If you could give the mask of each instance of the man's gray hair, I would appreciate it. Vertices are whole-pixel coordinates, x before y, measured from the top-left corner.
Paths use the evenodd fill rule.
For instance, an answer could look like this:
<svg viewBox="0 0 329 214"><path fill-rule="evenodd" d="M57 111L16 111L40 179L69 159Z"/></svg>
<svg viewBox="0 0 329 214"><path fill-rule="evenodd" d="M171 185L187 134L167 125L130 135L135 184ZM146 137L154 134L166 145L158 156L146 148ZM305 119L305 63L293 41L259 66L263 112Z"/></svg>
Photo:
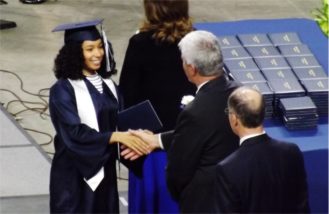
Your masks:
<svg viewBox="0 0 329 214"><path fill-rule="evenodd" d="M198 30L199 31L193 31L189 33L180 41L178 45L181 51L181 55L185 63L193 65L198 71L202 76L206 76L221 75L223 72L223 63L222 54L220 48L219 42L216 36L210 32Z"/></svg>

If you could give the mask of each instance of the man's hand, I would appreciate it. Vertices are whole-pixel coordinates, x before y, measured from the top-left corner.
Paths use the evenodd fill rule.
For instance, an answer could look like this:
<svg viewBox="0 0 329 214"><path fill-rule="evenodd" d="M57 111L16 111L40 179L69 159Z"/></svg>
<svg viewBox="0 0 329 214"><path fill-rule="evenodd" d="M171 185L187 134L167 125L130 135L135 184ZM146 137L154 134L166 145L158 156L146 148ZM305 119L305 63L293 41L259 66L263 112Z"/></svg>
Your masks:
<svg viewBox="0 0 329 214"><path fill-rule="evenodd" d="M150 153L152 151L155 149L160 148L159 145L158 140L158 136L153 134L151 131L147 130L129 130L129 133L135 136L148 143L148 148ZM132 161L137 159L141 156L131 149L123 145L121 145L121 149L123 149L122 153L121 151L121 157L122 155L124 159L128 159Z"/></svg>
<svg viewBox="0 0 329 214"><path fill-rule="evenodd" d="M129 133L135 136L140 138L140 139L148 144L148 147L149 151L152 151L156 149L160 148L158 137L159 137L158 135L154 135L151 131L147 130L129 130Z"/></svg>
<svg viewBox="0 0 329 214"><path fill-rule="evenodd" d="M128 132L113 132L109 143L111 144L114 143L119 142L129 148L135 152L139 155L147 154L151 152L149 145L141 139L136 136L133 135Z"/></svg>

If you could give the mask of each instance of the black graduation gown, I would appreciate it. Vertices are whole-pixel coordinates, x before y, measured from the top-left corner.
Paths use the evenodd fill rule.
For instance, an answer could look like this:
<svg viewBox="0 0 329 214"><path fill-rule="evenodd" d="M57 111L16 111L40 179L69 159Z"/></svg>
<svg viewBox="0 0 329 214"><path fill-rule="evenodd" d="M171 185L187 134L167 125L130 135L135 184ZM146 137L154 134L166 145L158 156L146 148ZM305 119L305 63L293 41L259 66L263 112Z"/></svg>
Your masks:
<svg viewBox="0 0 329 214"><path fill-rule="evenodd" d="M67 79L56 81L50 90L50 98L49 105L51 118L56 131L56 135L54 140L55 154L52 162L50 178L50 212L53 213L119 213L119 207L115 162L117 155L117 145L110 145L108 144L112 131L115 131L117 118L118 102L105 83L103 83L104 92L101 95L97 90L88 80L84 79L92 99L98 120L99 132L84 124L80 124L80 119L78 115L76 101L73 88ZM84 180L93 177L100 170L104 165L104 177L94 193Z"/></svg>

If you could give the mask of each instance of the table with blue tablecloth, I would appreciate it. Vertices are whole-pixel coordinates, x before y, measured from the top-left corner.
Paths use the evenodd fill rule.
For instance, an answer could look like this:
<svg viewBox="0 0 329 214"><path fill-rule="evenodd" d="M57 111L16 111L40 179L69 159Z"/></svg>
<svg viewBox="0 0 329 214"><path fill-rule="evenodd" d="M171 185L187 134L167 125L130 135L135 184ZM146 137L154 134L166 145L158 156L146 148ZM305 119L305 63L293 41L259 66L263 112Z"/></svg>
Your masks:
<svg viewBox="0 0 329 214"><path fill-rule="evenodd" d="M285 128L280 120L273 119L265 121L265 130L272 137L277 139L296 143L303 152L308 181L310 207L312 213L328 213L328 117L320 117L317 129L294 131L290 131ZM249 20L209 23L199 23L195 24L195 28L199 30L206 30L212 32L218 36L223 36L254 33L269 33L296 32L302 42L307 45L328 75L328 40L320 30L314 21L306 19L277 19L275 20ZM167 191L160 188L152 190L155 194L157 198L148 199L147 197L135 198L129 194L129 213L141 213L140 209L140 205L152 207L153 210L157 210L158 213L177 212L177 204L173 203L169 203L164 207L153 207L158 205L153 202L167 198ZM151 168L145 169L150 171L150 177L146 178L151 182L162 183L161 187L165 188L165 177L159 178L157 171L161 171L160 175L166 176L163 173L166 160L164 153L161 160L154 160ZM129 188L135 188L134 192L139 189L144 189L139 186L129 186ZM155 161L159 161L159 166ZM147 185L146 181L143 185Z"/></svg>

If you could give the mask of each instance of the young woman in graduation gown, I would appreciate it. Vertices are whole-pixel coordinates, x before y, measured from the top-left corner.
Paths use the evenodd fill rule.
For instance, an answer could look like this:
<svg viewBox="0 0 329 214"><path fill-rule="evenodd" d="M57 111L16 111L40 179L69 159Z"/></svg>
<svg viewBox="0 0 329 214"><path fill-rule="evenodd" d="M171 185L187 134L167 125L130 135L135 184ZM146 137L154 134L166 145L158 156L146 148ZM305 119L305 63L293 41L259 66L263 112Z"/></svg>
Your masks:
<svg viewBox="0 0 329 214"><path fill-rule="evenodd" d="M116 132L117 113L120 105L119 95L114 83L110 78L111 72L106 72L104 44L98 31L94 25L76 29L64 26L65 34L65 44L59 52L55 60L54 70L57 81L50 89L50 112L52 121L56 131L56 135L54 140L55 152L51 167L50 184L50 213L119 213L119 208L116 169L116 160L118 152L117 141L142 153L142 149L136 147L143 145L141 141L132 137L129 133ZM114 61L110 61L113 70ZM72 25L73 27L82 25Z"/></svg>
<svg viewBox="0 0 329 214"><path fill-rule="evenodd" d="M127 48L120 78L119 88L123 95L125 108L131 106L145 100L149 99L163 124L163 129L157 131L165 131L173 129L178 115L181 110L181 100L184 95L194 95L196 88L187 79L183 70L180 52L177 45L181 38L194 29L188 13L188 0L182 0L178 1L174 0L144 0L144 8L146 18L138 33L131 37ZM162 151L156 151L147 156L143 162L141 157L138 161L141 163L134 172L131 171L129 175L129 213L174 213L178 212L178 206L171 198L167 189L165 178L165 167L167 163L166 153Z"/></svg>

